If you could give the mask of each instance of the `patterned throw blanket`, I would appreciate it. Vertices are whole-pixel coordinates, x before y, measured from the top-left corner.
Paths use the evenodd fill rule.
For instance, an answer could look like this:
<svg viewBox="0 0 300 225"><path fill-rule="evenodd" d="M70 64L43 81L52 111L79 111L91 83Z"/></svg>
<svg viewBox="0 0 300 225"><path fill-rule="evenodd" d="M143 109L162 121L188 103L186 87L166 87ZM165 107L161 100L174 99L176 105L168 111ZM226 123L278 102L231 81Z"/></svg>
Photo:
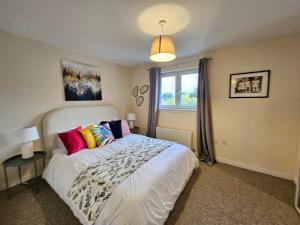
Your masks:
<svg viewBox="0 0 300 225"><path fill-rule="evenodd" d="M106 203L116 187L129 176L144 164L151 159L173 144L173 142L159 140L150 138L146 138L137 144L131 144L126 147L125 150L115 154L111 157L103 161L93 164L83 171L78 175L68 193L69 198L79 209L86 217L89 224L94 224Z"/></svg>

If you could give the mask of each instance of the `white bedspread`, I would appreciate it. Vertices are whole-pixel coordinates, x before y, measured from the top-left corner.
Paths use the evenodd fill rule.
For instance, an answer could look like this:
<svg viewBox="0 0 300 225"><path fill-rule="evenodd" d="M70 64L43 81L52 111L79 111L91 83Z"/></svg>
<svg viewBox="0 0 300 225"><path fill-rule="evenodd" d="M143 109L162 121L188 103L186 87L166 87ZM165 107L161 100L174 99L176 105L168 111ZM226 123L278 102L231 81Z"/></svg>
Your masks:
<svg viewBox="0 0 300 225"><path fill-rule="evenodd" d="M182 145L174 144L146 163L121 183L113 192L95 223L97 225L154 225L163 224L167 218L170 210L172 210L176 200L190 177L194 169L199 166L198 160L190 149ZM72 210L74 214L80 221L84 225L88 224L81 212L72 203L68 198L67 194L74 180L82 170L86 169L89 165L102 160L123 150L122 146L124 146L131 142L137 142L143 139L144 136L132 134L104 147L101 147L94 150L84 150L72 155L68 156L64 154L55 153L45 170L43 176L49 184L66 203Z"/></svg>

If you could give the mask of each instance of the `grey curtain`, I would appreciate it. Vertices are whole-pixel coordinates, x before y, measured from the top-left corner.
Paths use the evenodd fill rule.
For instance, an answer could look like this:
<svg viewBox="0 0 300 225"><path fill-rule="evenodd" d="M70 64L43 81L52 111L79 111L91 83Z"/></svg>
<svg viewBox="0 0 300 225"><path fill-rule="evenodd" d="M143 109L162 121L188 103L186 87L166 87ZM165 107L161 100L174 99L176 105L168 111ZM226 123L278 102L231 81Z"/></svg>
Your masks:
<svg viewBox="0 0 300 225"><path fill-rule="evenodd" d="M213 165L216 161L215 159L214 142L212 130L211 107L208 76L207 71L208 61L207 57L199 60L198 77L198 91L197 96L198 100L197 109L197 144L200 160L205 162L209 165Z"/></svg>
<svg viewBox="0 0 300 225"><path fill-rule="evenodd" d="M155 138L156 136L156 127L158 122L159 106L160 86L160 78L161 68L157 67L155 67L150 69L149 75L150 81L149 106L148 121L147 132L147 136Z"/></svg>

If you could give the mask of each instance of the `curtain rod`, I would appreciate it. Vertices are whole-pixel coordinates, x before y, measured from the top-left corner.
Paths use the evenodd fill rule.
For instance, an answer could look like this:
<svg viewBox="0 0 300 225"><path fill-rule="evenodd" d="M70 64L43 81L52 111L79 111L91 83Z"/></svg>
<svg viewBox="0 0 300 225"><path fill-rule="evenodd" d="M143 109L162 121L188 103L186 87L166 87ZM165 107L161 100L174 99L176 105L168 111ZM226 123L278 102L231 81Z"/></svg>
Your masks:
<svg viewBox="0 0 300 225"><path fill-rule="evenodd" d="M162 68L175 66L176 68L178 65L191 64L189 63L199 62L199 60L192 60L194 61L180 63L172 65L170 65L162 66ZM212 58L207 58L208 60L212 60ZM148 68L147 71L150 71L150 68Z"/></svg>

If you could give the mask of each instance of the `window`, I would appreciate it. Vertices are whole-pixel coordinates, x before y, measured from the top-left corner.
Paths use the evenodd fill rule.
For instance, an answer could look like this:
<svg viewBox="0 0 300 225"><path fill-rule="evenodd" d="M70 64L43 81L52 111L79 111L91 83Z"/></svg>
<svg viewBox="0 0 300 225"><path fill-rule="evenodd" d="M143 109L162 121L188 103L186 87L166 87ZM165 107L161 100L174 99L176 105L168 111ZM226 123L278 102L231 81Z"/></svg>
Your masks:
<svg viewBox="0 0 300 225"><path fill-rule="evenodd" d="M176 72L162 73L161 77L160 108L163 109L190 109L192 110L196 108L197 104L197 93L198 77L198 73L196 69L191 70L187 70Z"/></svg>
<svg viewBox="0 0 300 225"><path fill-rule="evenodd" d="M176 104L175 95L176 97L176 77L174 76L167 76L161 78L161 105L164 106L175 106Z"/></svg>

